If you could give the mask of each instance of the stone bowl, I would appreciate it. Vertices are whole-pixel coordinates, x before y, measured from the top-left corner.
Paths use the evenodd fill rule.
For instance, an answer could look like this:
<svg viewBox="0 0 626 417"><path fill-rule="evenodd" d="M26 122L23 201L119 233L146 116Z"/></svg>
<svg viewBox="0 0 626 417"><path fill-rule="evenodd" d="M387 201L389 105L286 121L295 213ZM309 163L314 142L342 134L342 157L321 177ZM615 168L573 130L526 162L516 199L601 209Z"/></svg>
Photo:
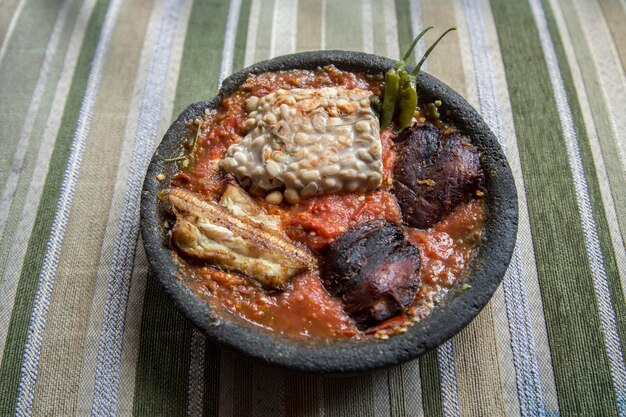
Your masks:
<svg viewBox="0 0 626 417"><path fill-rule="evenodd" d="M445 119L454 125L478 147L487 190L485 199L488 212L483 240L479 245L476 256L470 264L464 281L471 285L470 289L453 288L442 302L435 307L429 316L409 328L407 332L387 339L341 340L325 342L307 342L276 335L224 313L216 314L209 303L200 299L179 277L182 273L173 259L171 248L167 246L163 225L164 211L158 202L157 194L169 185L169 180L178 170L175 164L164 164L163 159L182 154L182 140L187 133L186 123L203 115L206 108L215 109L223 99L239 87L249 75L272 71L296 69L311 69L333 63L339 69L382 74L396 63L384 57L361 53L342 51L315 51L282 56L255 64L236 73L225 79L217 96L209 100L191 105L181 113L168 130L153 156L146 175L141 198L141 228L146 254L155 276L181 312L212 341L274 365L302 372L341 374L352 374L391 366L416 358L450 339L470 322L488 302L503 278L511 257L515 242L518 218L517 193L511 170L495 136L477 112L458 94L439 80L423 72L417 78L417 87L421 103L442 100L442 115L449 109L452 113ZM167 180L159 181L155 178L163 172Z"/></svg>

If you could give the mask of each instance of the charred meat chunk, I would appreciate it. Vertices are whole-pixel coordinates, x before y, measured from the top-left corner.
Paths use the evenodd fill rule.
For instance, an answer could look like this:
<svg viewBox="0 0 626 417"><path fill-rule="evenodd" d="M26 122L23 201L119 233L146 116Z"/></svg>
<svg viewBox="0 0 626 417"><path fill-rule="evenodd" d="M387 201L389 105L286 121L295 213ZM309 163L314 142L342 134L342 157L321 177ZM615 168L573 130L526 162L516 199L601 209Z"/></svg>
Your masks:
<svg viewBox="0 0 626 417"><path fill-rule="evenodd" d="M341 299L347 314L354 319L358 327L363 329L406 310L412 302L420 283L418 271L420 266L419 250L406 241L403 231L396 225L383 221L373 221L349 230L330 244L323 252L322 281L329 292Z"/></svg>
<svg viewBox="0 0 626 417"><path fill-rule="evenodd" d="M397 138L398 156L394 172L394 184L393 191L399 203L405 222L410 226L424 229L432 227L459 204L469 200L482 187L483 177L477 148L465 137L457 133L452 134L446 138L442 138L441 132L433 125L425 124L408 128Z"/></svg>

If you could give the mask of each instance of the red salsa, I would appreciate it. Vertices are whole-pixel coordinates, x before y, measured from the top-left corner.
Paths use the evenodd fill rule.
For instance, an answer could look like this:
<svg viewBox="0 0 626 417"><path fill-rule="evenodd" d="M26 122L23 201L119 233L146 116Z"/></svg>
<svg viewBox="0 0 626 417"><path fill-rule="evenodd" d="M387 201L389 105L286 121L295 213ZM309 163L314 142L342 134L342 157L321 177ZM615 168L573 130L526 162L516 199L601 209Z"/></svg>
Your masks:
<svg viewBox="0 0 626 417"><path fill-rule="evenodd" d="M285 291L268 291L253 280L237 274L190 262L186 265L184 279L198 295L217 306L221 306L235 316L271 331L291 337L311 338L366 337L343 310L341 302L326 291L321 282L318 270L305 272L293 278ZM199 135L193 153L172 181L173 186L186 188L209 200L218 200L225 186L225 176L217 167L217 161L224 156L228 147L239 137L245 134L246 99L253 95L261 97L279 89L337 87L368 89L381 98L383 91L383 76L346 72L331 66L312 71L300 70L266 73L248 78L237 91L224 100L218 110L189 125L189 139ZM486 212L482 199L475 199L456 207L447 217L427 231L403 226L410 242L419 248L422 260L420 271L422 285L408 314L402 314L379 324L366 332L382 338L406 331L407 326L428 314L438 300L462 279L464 271L471 260L482 233ZM346 192L311 197L293 205L283 203L277 206L269 204L261 197L251 197L269 213L280 217L288 237L305 245L315 254L348 229L371 220L380 219L402 225L402 215L396 198L391 190L393 183L392 173L396 157L393 132L387 130L381 134L383 167L382 185L380 189L364 194Z"/></svg>

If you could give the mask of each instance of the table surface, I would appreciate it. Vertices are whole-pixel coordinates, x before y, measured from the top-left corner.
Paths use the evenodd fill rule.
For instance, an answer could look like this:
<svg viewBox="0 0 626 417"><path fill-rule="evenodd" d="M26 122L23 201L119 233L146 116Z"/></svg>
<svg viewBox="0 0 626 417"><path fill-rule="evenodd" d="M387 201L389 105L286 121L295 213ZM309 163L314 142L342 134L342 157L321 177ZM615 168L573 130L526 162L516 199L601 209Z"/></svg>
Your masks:
<svg viewBox="0 0 626 417"><path fill-rule="evenodd" d="M557 416L626 416L626 250L626 74L626 7L623 0L345 0L211 0L0 0L0 403L0 415L93 415L390 416ZM445 27L457 26L430 57L426 70L453 87L480 111L504 147L518 185L520 213L518 241L508 273L490 303L470 325L450 341L417 360L386 370L353 377L324 377L295 374L272 368L207 342L174 308L150 275L138 230L138 196L150 155L174 117L190 103L213 97L222 77L259 60L296 51L330 49L366 51L395 58L424 25L438 26L425 39L430 43Z"/></svg>

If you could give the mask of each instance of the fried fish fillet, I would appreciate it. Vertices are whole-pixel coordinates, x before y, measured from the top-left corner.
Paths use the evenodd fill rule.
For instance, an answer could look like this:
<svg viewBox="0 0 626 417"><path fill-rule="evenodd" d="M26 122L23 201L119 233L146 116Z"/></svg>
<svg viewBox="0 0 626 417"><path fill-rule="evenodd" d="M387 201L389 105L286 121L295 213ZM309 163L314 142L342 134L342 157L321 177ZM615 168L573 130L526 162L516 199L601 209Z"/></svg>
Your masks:
<svg viewBox="0 0 626 417"><path fill-rule="evenodd" d="M196 194L181 188L175 188L168 191L166 198L175 213L177 220L172 230L172 240L179 249L191 257L210 261L223 269L243 273L258 281L266 288L284 288L290 278L316 265L316 260L306 249L291 241L274 228L274 225L266 226L267 218L255 216L258 221L252 221L254 214L250 210L250 205L244 201L239 215L235 215L222 205L215 202L202 200ZM231 190L230 201L248 197Z"/></svg>

